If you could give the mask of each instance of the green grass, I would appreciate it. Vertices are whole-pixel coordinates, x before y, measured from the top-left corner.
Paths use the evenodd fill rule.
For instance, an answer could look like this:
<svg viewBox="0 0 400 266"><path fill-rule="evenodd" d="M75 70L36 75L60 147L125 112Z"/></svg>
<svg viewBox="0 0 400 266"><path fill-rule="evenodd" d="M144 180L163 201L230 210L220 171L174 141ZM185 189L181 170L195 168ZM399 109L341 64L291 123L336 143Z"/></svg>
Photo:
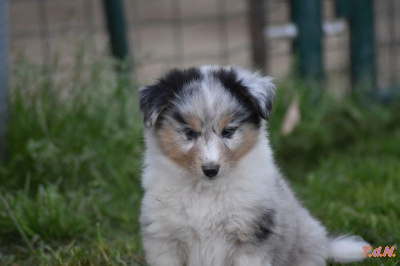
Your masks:
<svg viewBox="0 0 400 266"><path fill-rule="evenodd" d="M316 169L309 172L305 181L295 182L295 187L306 205L312 212L317 217L325 224L330 231L339 232L344 232L363 236L367 240L375 247L397 245L397 256L400 256L399 248L400 238L400 195L398 191L400 180L400 165L399 161L400 155L400 131L398 128L395 132L378 137L366 139L339 152L334 152L323 159ZM385 265L395 265L395 261L400 262L398 258L390 260L386 258L378 260ZM377 259L371 259L367 265L378 265ZM359 265L366 265L365 262Z"/></svg>
<svg viewBox="0 0 400 266"><path fill-rule="evenodd" d="M84 66L78 58L75 72L63 78L42 71L22 60L18 61L12 77L10 100L11 117L8 131L9 161L0 164L0 265L140 265L144 262L138 222L139 206L142 193L140 185L141 156L143 149L141 120L137 109L136 86L129 78L114 72L114 63L104 59L96 60L89 66ZM321 89L311 89L299 82L279 82L278 95L269 126L272 145L276 152L276 160L291 182L296 192L310 211L324 223L330 231L361 235L375 246L400 245L400 115L395 106L361 105L349 98L337 100ZM300 100L302 121L289 136L283 137L279 131L284 114L295 94ZM396 248L396 259L372 259L360 265L399 265L400 250Z"/></svg>

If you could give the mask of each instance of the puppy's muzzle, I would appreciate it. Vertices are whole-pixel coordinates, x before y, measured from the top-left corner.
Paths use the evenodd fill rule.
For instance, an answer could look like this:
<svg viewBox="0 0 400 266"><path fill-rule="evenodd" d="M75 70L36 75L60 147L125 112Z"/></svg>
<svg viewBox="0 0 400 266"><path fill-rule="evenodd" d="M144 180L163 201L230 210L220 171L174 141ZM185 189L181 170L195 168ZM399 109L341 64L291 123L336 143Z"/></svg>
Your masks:
<svg viewBox="0 0 400 266"><path fill-rule="evenodd" d="M202 170L205 175L210 178L215 177L218 173L220 166L216 164L207 164L202 166Z"/></svg>

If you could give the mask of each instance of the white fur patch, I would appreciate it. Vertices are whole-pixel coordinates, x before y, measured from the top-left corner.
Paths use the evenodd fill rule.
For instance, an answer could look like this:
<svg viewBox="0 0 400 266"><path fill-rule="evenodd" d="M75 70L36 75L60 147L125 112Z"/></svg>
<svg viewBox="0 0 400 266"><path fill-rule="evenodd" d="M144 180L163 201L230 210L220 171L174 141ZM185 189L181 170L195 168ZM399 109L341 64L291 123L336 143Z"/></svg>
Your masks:
<svg viewBox="0 0 400 266"><path fill-rule="evenodd" d="M370 244L365 241L361 238L356 236L340 236L335 238L330 241L329 252L329 256L332 261L345 263L358 261L364 259L362 255L363 255L363 246L370 246Z"/></svg>
<svg viewBox="0 0 400 266"><path fill-rule="evenodd" d="M220 155L220 152L218 143L215 137L213 138L212 138L206 143L204 148L203 149L203 164L214 163L218 163Z"/></svg>

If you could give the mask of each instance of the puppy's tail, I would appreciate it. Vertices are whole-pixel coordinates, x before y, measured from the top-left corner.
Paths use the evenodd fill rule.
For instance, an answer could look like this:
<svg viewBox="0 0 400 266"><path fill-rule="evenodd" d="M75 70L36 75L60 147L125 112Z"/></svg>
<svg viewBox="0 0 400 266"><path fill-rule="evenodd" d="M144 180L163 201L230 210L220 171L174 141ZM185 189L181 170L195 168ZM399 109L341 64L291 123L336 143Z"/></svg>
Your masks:
<svg viewBox="0 0 400 266"><path fill-rule="evenodd" d="M339 262L343 263L359 261L365 258L363 255L364 251L363 246L371 246L360 237L356 236L337 236L339 237L330 238L329 249L329 259L334 262Z"/></svg>

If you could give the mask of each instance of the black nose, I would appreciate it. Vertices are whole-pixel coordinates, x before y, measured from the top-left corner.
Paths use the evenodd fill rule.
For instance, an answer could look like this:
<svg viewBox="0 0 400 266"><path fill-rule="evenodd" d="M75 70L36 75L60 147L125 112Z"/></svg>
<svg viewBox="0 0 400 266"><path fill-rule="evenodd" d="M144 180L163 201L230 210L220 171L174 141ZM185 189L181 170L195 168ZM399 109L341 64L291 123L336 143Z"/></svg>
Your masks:
<svg viewBox="0 0 400 266"><path fill-rule="evenodd" d="M216 176L219 170L220 166L218 165L205 165L203 166L202 167L203 173L208 177L210 178Z"/></svg>

